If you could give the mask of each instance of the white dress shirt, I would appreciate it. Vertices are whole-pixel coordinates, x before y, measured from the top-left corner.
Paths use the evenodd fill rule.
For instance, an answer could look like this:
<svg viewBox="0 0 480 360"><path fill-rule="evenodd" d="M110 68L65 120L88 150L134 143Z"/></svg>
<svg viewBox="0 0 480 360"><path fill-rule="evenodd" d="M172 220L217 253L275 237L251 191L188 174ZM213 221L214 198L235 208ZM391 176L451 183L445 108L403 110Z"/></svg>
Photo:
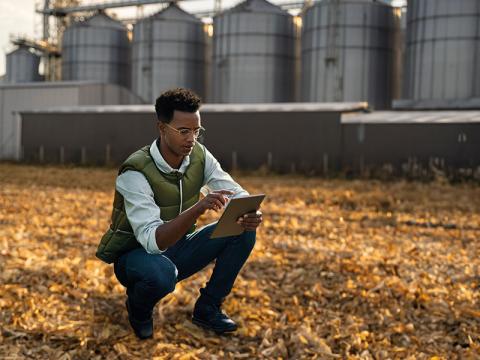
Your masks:
<svg viewBox="0 0 480 360"><path fill-rule="evenodd" d="M155 233L157 227L162 225L164 222L160 217L160 209L154 200L154 193L146 178L141 172L133 170L129 170L119 175L116 180L116 189L124 198L125 209L127 217L132 228L136 238L149 254L159 254L164 252L157 247ZM205 157L204 180L201 192L205 195L211 191L224 189L232 191L235 193L234 197L249 195L240 185L233 180L231 176L222 169L219 163L209 151L201 144L200 144L205 150ZM163 158L158 148L156 140L150 146L150 153L156 165L162 172L167 173L178 172L185 173L190 163L190 156L185 156L179 169L173 169ZM182 209L180 200L180 212L187 209ZM180 181L180 189L182 189L181 179ZM180 198L182 198L182 193L180 190Z"/></svg>

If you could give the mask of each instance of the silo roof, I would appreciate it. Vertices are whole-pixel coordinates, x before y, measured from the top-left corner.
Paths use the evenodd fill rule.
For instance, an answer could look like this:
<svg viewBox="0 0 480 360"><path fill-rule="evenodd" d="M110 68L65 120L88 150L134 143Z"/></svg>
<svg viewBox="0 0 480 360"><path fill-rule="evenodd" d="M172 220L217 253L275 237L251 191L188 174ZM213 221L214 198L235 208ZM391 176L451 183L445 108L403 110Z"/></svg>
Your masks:
<svg viewBox="0 0 480 360"><path fill-rule="evenodd" d="M33 55L35 54L26 47L24 46L18 46L17 48L13 50L6 54L9 55L16 53L28 53L29 55Z"/></svg>
<svg viewBox="0 0 480 360"><path fill-rule="evenodd" d="M150 18L159 19L170 20L185 21L192 22L196 22L200 23L202 21L193 15L187 12L181 8L175 3L170 3L170 5L164 9L152 15Z"/></svg>
<svg viewBox="0 0 480 360"><path fill-rule="evenodd" d="M72 24L69 28L76 26L83 26L102 27L116 29L121 30L125 30L125 26L120 22L110 17L103 12L99 12L83 21L75 22L77 23Z"/></svg>
<svg viewBox="0 0 480 360"><path fill-rule="evenodd" d="M278 6L271 3L265 0L246 0L232 8L225 11L219 15L230 13L250 12L255 13L267 13L283 15L289 15L289 13Z"/></svg>

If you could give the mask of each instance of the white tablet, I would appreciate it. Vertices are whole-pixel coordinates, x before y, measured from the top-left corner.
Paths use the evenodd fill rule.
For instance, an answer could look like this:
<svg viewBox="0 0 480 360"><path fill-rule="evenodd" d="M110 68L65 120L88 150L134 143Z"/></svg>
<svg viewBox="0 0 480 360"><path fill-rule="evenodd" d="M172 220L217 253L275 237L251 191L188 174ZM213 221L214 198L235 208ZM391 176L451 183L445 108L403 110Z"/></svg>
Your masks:
<svg viewBox="0 0 480 360"><path fill-rule="evenodd" d="M213 232L210 238L215 238L239 235L243 233L245 229L240 225L236 223L239 217L247 213L256 212L260 207L260 205L265 197L265 194L259 194L257 195L252 195L230 199Z"/></svg>

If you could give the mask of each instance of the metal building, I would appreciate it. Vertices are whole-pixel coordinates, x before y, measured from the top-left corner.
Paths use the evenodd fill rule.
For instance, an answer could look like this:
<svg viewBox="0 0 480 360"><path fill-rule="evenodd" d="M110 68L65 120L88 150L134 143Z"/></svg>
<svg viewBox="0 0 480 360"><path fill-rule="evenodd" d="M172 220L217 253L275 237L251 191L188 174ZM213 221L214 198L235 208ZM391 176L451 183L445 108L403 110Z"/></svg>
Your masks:
<svg viewBox="0 0 480 360"><path fill-rule="evenodd" d="M480 0L410 0L408 4L407 21L407 35L406 64L403 97L405 101L398 103L398 107L425 108L480 108Z"/></svg>
<svg viewBox="0 0 480 360"><path fill-rule="evenodd" d="M84 105L121 104L137 104L142 102L126 88L113 84L109 84L94 82L38 82L34 83L28 83L4 85L0 85L0 159L5 159L12 160L21 158L20 138L21 136L21 125L18 114L20 110L31 109L39 109L51 106ZM78 133L78 129L74 130L68 130L73 134Z"/></svg>
<svg viewBox="0 0 480 360"><path fill-rule="evenodd" d="M73 24L64 31L62 42L62 80L87 80L118 84L128 87L130 86L130 46L126 28L119 22L100 12L86 20L77 22Z"/></svg>
<svg viewBox="0 0 480 360"><path fill-rule="evenodd" d="M193 90L204 98L205 92L205 31L201 21L172 3L165 9L149 17L139 21L134 25L132 48L132 90L147 103L153 103L162 91L175 87L185 87Z"/></svg>
<svg viewBox="0 0 480 360"><path fill-rule="evenodd" d="M40 56L34 53L24 46L19 46L17 49L11 52L6 55L6 83L16 83L38 81L42 80L39 73Z"/></svg>
<svg viewBox="0 0 480 360"><path fill-rule="evenodd" d="M213 54L212 66L213 78L213 102L224 103L253 103L286 102L293 101L294 87L294 67L295 61L294 44L295 36L292 16L287 12L265 0L246 0L233 8L214 17Z"/></svg>
<svg viewBox="0 0 480 360"><path fill-rule="evenodd" d="M372 174L379 170L392 174L420 175L428 171L461 169L480 172L480 111L383 111L365 112L367 103L277 103L273 104L205 104L200 110L203 125L207 130L202 141L226 169L268 169L279 172L326 173L342 170L349 174ZM154 119L154 109L152 105L125 105L121 106L69 106L58 108L27 110L21 112L23 159L29 161L88 163L92 164L121 163L130 154L142 146L151 143L158 133ZM285 139L296 145L286 147ZM236 134L225 141L225 134ZM295 127L290 126L295 118ZM271 129L276 129L273 137ZM252 127L256 136L252 136Z"/></svg>
<svg viewBox="0 0 480 360"><path fill-rule="evenodd" d="M286 172L295 171L320 173L338 169L340 162L340 141L341 137L340 114L344 111L357 111L366 108L366 103L318 104L290 103L281 104L205 104L200 110L203 126L208 130L202 141L225 168L254 169L266 167L272 170ZM76 106L22 111L22 145L24 149L24 160L31 161L59 162L61 153L65 162L97 164L114 163L118 164L140 147L151 143L158 135L154 119L154 107L150 105L126 105L124 106ZM285 146L285 138L294 143L294 147ZM296 128L292 130L291 125L292 118L296 119ZM225 142L225 134L236 134ZM251 128L255 128L256 136L251 136ZM272 129L277 129L276 136L272 136ZM72 132L72 127L78 131Z"/></svg>
<svg viewBox="0 0 480 360"><path fill-rule="evenodd" d="M301 96L303 101L367 101L373 108L380 109L391 107L392 87L392 65L393 51L392 46L396 23L394 9L387 4L370 0L326 0L317 3L308 9L303 16L302 51L302 75Z"/></svg>
<svg viewBox="0 0 480 360"><path fill-rule="evenodd" d="M342 145L343 167L357 173L362 173L383 167L387 168L394 174L410 174L435 168L445 170L462 168L467 169L480 169L480 111L378 111L380 112L342 114Z"/></svg>

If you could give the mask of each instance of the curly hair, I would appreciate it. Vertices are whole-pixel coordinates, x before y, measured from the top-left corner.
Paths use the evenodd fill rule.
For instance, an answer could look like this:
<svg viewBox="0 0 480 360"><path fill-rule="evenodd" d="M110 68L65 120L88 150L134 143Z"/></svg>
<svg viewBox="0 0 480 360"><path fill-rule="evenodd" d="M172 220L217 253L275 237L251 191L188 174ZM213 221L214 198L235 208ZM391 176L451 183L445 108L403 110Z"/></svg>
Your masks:
<svg viewBox="0 0 480 360"><path fill-rule="evenodd" d="M173 119L173 115L175 110L194 113L199 109L201 101L200 97L191 90L183 88L169 89L163 93L156 99L155 108L158 120L168 123Z"/></svg>

